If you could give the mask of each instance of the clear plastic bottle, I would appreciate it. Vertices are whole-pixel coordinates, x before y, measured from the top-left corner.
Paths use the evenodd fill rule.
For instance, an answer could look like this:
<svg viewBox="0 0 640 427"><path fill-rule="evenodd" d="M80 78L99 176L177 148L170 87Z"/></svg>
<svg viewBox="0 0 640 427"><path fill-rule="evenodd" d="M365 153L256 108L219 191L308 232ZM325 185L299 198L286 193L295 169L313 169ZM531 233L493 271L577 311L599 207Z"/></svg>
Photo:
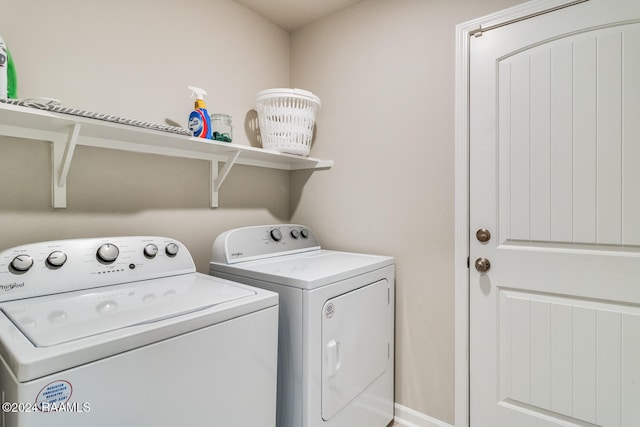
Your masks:
<svg viewBox="0 0 640 427"><path fill-rule="evenodd" d="M227 114L215 113L211 115L212 139L225 142L232 142L233 137L232 132L232 117Z"/></svg>

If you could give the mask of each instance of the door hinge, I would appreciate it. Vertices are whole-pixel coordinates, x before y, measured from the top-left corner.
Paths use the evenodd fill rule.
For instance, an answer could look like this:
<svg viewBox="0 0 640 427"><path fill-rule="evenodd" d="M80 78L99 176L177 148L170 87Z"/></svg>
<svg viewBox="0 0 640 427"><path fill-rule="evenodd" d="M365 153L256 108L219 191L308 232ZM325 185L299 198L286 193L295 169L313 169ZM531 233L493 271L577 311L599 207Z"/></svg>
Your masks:
<svg viewBox="0 0 640 427"><path fill-rule="evenodd" d="M467 257L467 268L470 268L470 257Z"/></svg>

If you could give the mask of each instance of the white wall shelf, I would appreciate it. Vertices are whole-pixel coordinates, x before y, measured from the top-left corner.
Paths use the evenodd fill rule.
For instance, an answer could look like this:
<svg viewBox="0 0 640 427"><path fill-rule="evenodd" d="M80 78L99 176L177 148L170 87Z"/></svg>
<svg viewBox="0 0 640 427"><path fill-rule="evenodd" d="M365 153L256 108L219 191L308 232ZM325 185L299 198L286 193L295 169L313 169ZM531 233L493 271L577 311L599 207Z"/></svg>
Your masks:
<svg viewBox="0 0 640 427"><path fill-rule="evenodd" d="M54 208L66 208L66 182L75 149L78 145L193 159L208 160L211 166L211 207L218 207L218 191L234 164L238 164L284 170L307 170L328 169L333 166L333 161L293 155L247 146L189 137L176 134L71 115L51 112L32 108L6 104L0 104L0 135L37 140L50 141L52 145L52 203ZM218 170L218 162L224 162L222 169Z"/></svg>

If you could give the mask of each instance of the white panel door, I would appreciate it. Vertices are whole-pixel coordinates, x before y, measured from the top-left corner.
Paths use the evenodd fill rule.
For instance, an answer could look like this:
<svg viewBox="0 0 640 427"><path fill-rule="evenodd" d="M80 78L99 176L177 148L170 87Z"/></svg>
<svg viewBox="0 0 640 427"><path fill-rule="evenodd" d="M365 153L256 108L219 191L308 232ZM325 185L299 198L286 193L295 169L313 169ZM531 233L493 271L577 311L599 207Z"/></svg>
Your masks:
<svg viewBox="0 0 640 427"><path fill-rule="evenodd" d="M471 40L470 69L470 417L472 427L585 426L640 426L640 0L592 0L484 32ZM489 271L479 272L474 265L480 257L490 261ZM475 237L477 229L488 229L492 237L485 243Z"/></svg>

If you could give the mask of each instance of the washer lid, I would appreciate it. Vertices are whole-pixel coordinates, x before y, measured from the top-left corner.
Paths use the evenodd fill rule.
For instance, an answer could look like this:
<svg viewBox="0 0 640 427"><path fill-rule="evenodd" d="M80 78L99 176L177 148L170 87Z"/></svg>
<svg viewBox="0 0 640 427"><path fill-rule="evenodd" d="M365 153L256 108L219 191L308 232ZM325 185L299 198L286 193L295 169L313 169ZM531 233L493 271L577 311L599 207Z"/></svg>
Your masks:
<svg viewBox="0 0 640 427"><path fill-rule="evenodd" d="M394 257L326 250L322 249L314 251L275 257L254 261L244 262L228 265L210 262L210 273L216 276L216 271L254 279L305 289L313 289L343 280L381 268L392 265L394 261Z"/></svg>
<svg viewBox="0 0 640 427"><path fill-rule="evenodd" d="M94 289L90 292L83 291L19 300L3 304L2 311L29 340L35 347L49 347L129 327L148 324L202 310L227 302L256 295L256 293L246 288L234 286L231 282L213 281L207 276L187 274Z"/></svg>

